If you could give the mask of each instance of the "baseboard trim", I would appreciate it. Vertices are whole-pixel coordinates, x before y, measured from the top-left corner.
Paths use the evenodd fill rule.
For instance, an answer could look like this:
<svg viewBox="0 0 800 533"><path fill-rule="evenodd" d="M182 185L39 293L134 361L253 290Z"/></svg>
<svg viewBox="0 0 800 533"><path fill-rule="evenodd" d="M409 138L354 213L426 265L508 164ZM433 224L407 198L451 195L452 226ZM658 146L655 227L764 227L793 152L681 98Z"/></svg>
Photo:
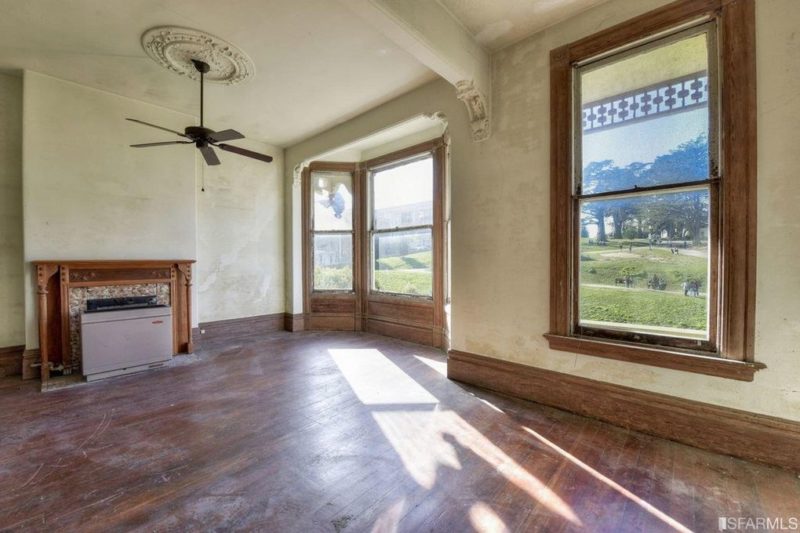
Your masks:
<svg viewBox="0 0 800 533"><path fill-rule="evenodd" d="M437 347L442 347L442 335L435 330L431 325L421 325L417 323L374 316L366 316L363 321L365 331L377 334L423 345Z"/></svg>
<svg viewBox="0 0 800 533"><path fill-rule="evenodd" d="M0 347L0 377L4 377L20 375L22 374L22 360L25 347L24 345L18 345L16 346Z"/></svg>
<svg viewBox="0 0 800 533"><path fill-rule="evenodd" d="M455 350L448 351L447 375L451 379L598 419L612 424L708 450L800 472L800 422L723 407L603 382Z"/></svg>
<svg viewBox="0 0 800 533"><path fill-rule="evenodd" d="M200 323L196 335L193 335L196 346L201 343L222 338L231 338L266 332L281 331L284 329L284 313L270 314Z"/></svg>
<svg viewBox="0 0 800 533"><path fill-rule="evenodd" d="M305 315L301 313L299 314L284 313L284 330L292 332L304 331L305 327Z"/></svg>

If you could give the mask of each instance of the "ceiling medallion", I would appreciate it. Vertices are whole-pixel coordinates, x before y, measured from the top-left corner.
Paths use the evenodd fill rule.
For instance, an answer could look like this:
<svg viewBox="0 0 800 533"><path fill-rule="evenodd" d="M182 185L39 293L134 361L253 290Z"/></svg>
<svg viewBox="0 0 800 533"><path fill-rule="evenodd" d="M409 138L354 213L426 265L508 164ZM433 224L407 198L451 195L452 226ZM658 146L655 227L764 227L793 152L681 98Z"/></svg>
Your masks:
<svg viewBox="0 0 800 533"><path fill-rule="evenodd" d="M141 37L142 47L149 56L163 67L171 71L195 80L199 79L199 74L193 64L192 59L203 61L210 66L209 72L205 74L205 80L228 85L233 85L252 78L255 74L255 68L251 60L244 52L234 45L210 34L189 28L170 26L161 26L149 29Z"/></svg>

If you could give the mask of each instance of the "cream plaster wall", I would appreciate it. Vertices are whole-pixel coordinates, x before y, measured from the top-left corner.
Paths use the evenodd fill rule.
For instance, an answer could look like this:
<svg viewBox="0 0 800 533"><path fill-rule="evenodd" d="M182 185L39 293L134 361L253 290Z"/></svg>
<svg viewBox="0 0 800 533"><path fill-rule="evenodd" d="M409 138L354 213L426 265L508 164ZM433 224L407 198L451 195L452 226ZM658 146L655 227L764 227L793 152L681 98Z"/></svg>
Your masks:
<svg viewBox="0 0 800 533"><path fill-rule="evenodd" d="M222 165L215 167L201 166L201 178L198 185L198 259L196 283L199 295L199 322L203 322L284 312L283 222L283 149L254 141L236 141L237 146L272 155L275 160L270 164L218 151ZM199 190L205 183L205 193Z"/></svg>
<svg viewBox="0 0 800 533"><path fill-rule="evenodd" d="M23 189L25 262L40 259L196 259L195 152L191 146L160 147L140 150L129 148L130 143L164 140L170 140L170 134L125 121L124 117L132 117L179 130L195 121L193 117L26 70L24 78L23 115ZM28 265L26 279L26 342L28 349L38 346L34 289L31 269Z"/></svg>
<svg viewBox="0 0 800 533"><path fill-rule="evenodd" d="M446 124L438 120L435 126L419 131L394 136L390 133L397 128L390 128L381 134L380 142L371 143L369 138L360 143L356 143L356 147L348 147L312 157L316 161L351 162L362 162L413 146L441 136L446 128Z"/></svg>
<svg viewBox="0 0 800 533"><path fill-rule="evenodd" d="M22 77L0 74L0 300L2 307L0 314L0 348L25 344L24 320L22 198Z"/></svg>
<svg viewBox="0 0 800 533"><path fill-rule="evenodd" d="M283 228L283 149L255 141L239 141L235 144L274 156L274 161L269 164L218 151L222 166L207 168L193 146L175 146L133 149L128 144L172 139L169 134L123 120L128 116L181 131L185 126L196 123L196 117L26 70L23 97L23 153L24 261L39 259L195 259L193 324L284 311ZM30 266L26 268L25 338L28 349L38 346L34 284Z"/></svg>
<svg viewBox="0 0 800 533"><path fill-rule="evenodd" d="M361 161L365 161L407 148L441 136L446 125L440 124L429 129L399 138L378 146L361 151Z"/></svg>
<svg viewBox="0 0 800 533"><path fill-rule="evenodd" d="M286 150L286 184L292 184L292 169L305 158L322 153L419 114L441 111L448 117L451 138L452 262L452 344L453 348L599 380L800 421L800 286L796 280L796 266L800 261L800 224L795 213L800 201L800 182L794 178L800 161L795 132L800 116L797 88L800 84L800 13L794 0L757 0L759 160L759 221L756 359L769 366L748 383L549 350L542 336L548 329L549 267L549 50L667 3L663 0L612 0L504 49L493 56L493 136L479 145L470 140L465 108L456 100L453 89L444 81L433 82ZM287 273L287 307L296 313L303 309L299 259L299 186L287 185L286 203Z"/></svg>

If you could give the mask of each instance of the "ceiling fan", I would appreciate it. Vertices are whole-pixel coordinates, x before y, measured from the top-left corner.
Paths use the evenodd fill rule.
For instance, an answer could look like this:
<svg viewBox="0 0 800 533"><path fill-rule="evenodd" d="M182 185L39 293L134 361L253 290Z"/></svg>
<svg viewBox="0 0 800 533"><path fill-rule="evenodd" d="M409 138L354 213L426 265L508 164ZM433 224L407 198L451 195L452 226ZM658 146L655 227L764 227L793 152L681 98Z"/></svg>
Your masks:
<svg viewBox="0 0 800 533"><path fill-rule="evenodd" d="M130 146L139 148L180 144L194 144L200 151L207 165L219 165L220 161L212 147L213 146L225 151L267 162L271 162L273 158L268 155L262 154L224 143L223 142L245 138L242 134L235 130L229 129L216 132L204 126L203 100L204 96L204 74L210 70L210 66L203 61L192 59L192 63L200 74L200 126L189 126L185 128L183 133L132 118L126 118L126 120L173 133L185 139L171 141L136 144Z"/></svg>

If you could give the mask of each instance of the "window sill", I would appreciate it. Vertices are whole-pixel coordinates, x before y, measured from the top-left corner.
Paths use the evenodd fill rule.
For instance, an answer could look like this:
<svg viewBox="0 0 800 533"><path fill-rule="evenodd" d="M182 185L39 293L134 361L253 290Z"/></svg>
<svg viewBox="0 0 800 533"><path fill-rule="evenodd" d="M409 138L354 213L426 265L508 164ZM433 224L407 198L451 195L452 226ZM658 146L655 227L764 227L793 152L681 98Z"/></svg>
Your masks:
<svg viewBox="0 0 800 533"><path fill-rule="evenodd" d="M578 337L572 337L553 334L544 334L551 349L555 350L594 356L647 365L743 381L753 381L755 372L766 367L763 363L745 362L695 354L651 346L639 346L623 343Z"/></svg>
<svg viewBox="0 0 800 533"><path fill-rule="evenodd" d="M430 296L425 296L405 294L384 292L370 290L368 297L370 301L390 303L399 303L422 307L431 307L433 304L433 298Z"/></svg>

